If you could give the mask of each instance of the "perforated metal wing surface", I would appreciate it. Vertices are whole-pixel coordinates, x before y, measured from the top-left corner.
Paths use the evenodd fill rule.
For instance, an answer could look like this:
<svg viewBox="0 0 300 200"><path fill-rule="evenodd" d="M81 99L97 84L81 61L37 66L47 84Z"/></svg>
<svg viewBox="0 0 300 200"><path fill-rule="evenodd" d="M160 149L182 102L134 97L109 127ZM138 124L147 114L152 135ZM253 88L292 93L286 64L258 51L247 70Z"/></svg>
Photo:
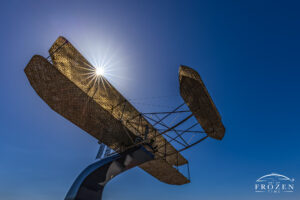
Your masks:
<svg viewBox="0 0 300 200"><path fill-rule="evenodd" d="M185 102L188 106L192 112L199 123L208 135L209 136L215 139L221 140L224 136L225 132L225 128L221 120L221 117L204 84L199 74L193 69L189 67L185 66L180 66L179 71L180 93Z"/></svg>

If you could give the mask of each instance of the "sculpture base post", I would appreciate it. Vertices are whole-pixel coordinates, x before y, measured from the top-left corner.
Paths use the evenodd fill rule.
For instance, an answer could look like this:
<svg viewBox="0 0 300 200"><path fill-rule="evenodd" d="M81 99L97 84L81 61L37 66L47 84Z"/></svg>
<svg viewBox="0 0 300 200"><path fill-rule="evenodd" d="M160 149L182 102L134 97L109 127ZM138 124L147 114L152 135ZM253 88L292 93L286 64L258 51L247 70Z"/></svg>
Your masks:
<svg viewBox="0 0 300 200"><path fill-rule="evenodd" d="M84 170L81 173L77 178L66 195L65 200L101 200L104 187L106 183L117 175L127 170L146 162L154 159L154 155L150 152L146 150L143 146L139 146L131 149L120 154L114 155L101 160L94 163L89 166Z"/></svg>

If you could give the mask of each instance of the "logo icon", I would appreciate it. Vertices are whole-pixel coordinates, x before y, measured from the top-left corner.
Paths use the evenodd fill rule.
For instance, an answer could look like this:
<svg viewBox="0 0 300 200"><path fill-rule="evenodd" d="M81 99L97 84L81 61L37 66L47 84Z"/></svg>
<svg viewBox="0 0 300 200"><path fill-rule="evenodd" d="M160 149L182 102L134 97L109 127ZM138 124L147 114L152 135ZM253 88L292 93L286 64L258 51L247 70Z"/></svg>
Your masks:
<svg viewBox="0 0 300 200"><path fill-rule="evenodd" d="M256 180L255 187L255 192L265 192L272 193L289 192L293 192L294 190L294 184L295 180L293 178L289 178L286 176L274 173L270 173L272 174L265 175Z"/></svg>

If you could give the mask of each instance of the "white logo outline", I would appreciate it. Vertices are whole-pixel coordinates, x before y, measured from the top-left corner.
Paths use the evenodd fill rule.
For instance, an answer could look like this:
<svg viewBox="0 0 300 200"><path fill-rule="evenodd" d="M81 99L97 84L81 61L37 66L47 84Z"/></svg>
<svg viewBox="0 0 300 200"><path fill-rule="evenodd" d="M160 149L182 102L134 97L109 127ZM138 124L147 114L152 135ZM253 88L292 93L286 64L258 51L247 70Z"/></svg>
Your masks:
<svg viewBox="0 0 300 200"><path fill-rule="evenodd" d="M290 178L284 175L279 174L275 173L270 173L272 174L268 174L261 177L256 180L255 188L255 192L263 192L274 193L289 192L293 192L294 190L294 184L295 180L294 178Z"/></svg>

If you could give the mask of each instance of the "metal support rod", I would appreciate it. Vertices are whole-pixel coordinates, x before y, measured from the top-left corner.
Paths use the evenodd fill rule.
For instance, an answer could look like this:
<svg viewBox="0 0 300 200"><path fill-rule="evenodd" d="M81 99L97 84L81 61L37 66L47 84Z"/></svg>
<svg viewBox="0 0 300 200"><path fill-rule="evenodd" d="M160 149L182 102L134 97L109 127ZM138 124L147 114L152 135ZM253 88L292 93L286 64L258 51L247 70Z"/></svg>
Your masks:
<svg viewBox="0 0 300 200"><path fill-rule="evenodd" d="M128 101L126 100L119 102L117 105L113 106L113 109L123 104L124 103Z"/></svg>
<svg viewBox="0 0 300 200"><path fill-rule="evenodd" d="M187 162L188 176L189 181L191 181L190 173L189 162Z"/></svg>
<svg viewBox="0 0 300 200"><path fill-rule="evenodd" d="M181 152L199 143L206 139L208 136L207 134L206 136L189 145L183 148L173 152L167 155L168 156L170 156L176 153ZM157 150L161 149L163 146L164 145L162 145L158 147Z"/></svg>
<svg viewBox="0 0 300 200"><path fill-rule="evenodd" d="M182 133L182 132L187 133L205 133L205 131L194 131L182 130L178 130L176 129L177 132ZM159 131L164 131L168 129L166 129L156 129ZM195 124L198 125L198 123Z"/></svg>
<svg viewBox="0 0 300 200"><path fill-rule="evenodd" d="M158 123L161 121L165 119L169 116L174 112L184 105L186 103L184 103L182 104L166 115L162 118L161 119ZM157 123L156 123L152 126L155 126Z"/></svg>
<svg viewBox="0 0 300 200"><path fill-rule="evenodd" d="M189 116L184 119L173 126L169 128L163 132L162 131L161 135L165 134L165 133L170 131L171 130L175 129L175 128L183 123L193 116L193 114L190 114Z"/></svg>
<svg viewBox="0 0 300 200"><path fill-rule="evenodd" d="M176 130L177 129L173 129L173 131L178 135L176 136L181 138L180 139L186 144L184 145L188 145L188 144L184 139ZM162 121L159 123L168 128L168 126L164 123ZM155 116L159 119L159 118L156 114Z"/></svg>
<svg viewBox="0 0 300 200"><path fill-rule="evenodd" d="M177 165L177 169L179 172L179 167L178 163L179 157L179 153L177 153L177 162L176 167Z"/></svg>
<svg viewBox="0 0 300 200"><path fill-rule="evenodd" d="M165 139L165 155L164 156L166 161L167 152L166 154L167 145L167 141Z"/></svg>
<svg viewBox="0 0 300 200"><path fill-rule="evenodd" d="M131 122L127 120L126 123L132 127L138 134L139 132L140 137L141 135L141 134L139 130L137 129L135 129L137 128L133 126Z"/></svg>
<svg viewBox="0 0 300 200"><path fill-rule="evenodd" d="M148 135L149 131L149 128L147 124L145 127L145 133L144 140L147 140Z"/></svg>
<svg viewBox="0 0 300 200"><path fill-rule="evenodd" d="M194 126L198 125L198 123L195 124L187 129L188 130L192 129ZM176 140L178 136L176 136L176 137L169 141L170 142L174 141L173 140L177 141ZM183 131L180 135L182 136L186 131Z"/></svg>
<svg viewBox="0 0 300 200"><path fill-rule="evenodd" d="M183 142L181 142L166 134L164 135L170 139L172 140L168 141L170 143L172 141L174 141L183 146L185 147L188 145L181 143Z"/></svg>
<svg viewBox="0 0 300 200"><path fill-rule="evenodd" d="M175 138L172 137L166 134L164 135L172 140L168 141L170 143L172 141L174 141L181 145L185 147L186 145L187 147L188 143L184 144L181 142L175 139L178 137L178 136ZM151 120L153 120L153 119L147 116L144 116L147 118ZM168 127L165 125L168 129L170 127ZM155 138L156 138L156 136L152 137ZM162 123L161 121L160 123ZM156 130L155 131L156 133Z"/></svg>
<svg viewBox="0 0 300 200"><path fill-rule="evenodd" d="M156 137L161 136L165 134L171 130L175 128L186 121L194 115L192 114L190 115L178 123L176 124L172 127L168 129L160 134L154 137ZM140 142L139 142L134 145L133 146L134 146L144 143L142 142L144 141ZM128 148L133 147L131 146L129 146ZM153 136L152 139L154 138Z"/></svg>
<svg viewBox="0 0 300 200"><path fill-rule="evenodd" d="M120 120L122 120L124 112L126 105L125 103L128 101L125 101L123 107Z"/></svg>
<svg viewBox="0 0 300 200"><path fill-rule="evenodd" d="M148 115L153 114L172 114L179 113L183 113L192 112L188 110L184 110L182 111L177 111L163 112L157 112L143 113L141 113L145 115L150 114Z"/></svg>
<svg viewBox="0 0 300 200"><path fill-rule="evenodd" d="M135 142L128 131L126 127L125 129L124 125L123 128L125 132L131 141L133 145Z"/></svg>

